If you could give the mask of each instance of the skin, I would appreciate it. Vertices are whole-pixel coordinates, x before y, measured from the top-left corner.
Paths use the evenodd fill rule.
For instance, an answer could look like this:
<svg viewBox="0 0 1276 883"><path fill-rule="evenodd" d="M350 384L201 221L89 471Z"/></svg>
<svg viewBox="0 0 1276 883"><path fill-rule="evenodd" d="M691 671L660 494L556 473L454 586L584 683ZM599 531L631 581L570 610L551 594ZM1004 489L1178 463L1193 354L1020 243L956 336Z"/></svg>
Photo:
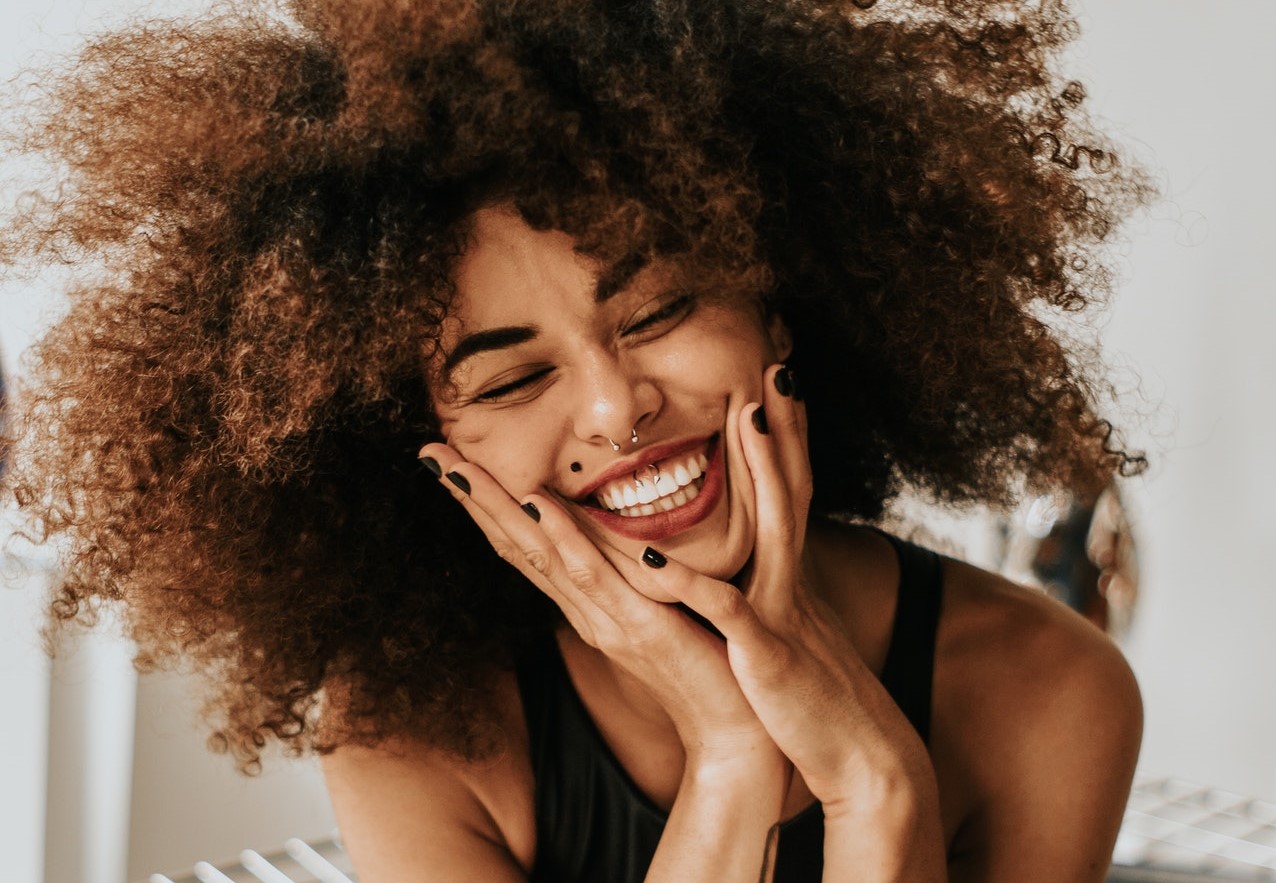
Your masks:
<svg viewBox="0 0 1276 883"><path fill-rule="evenodd" d="M891 546L870 531L808 517L811 488L804 407L776 381L792 343L783 324L753 307L697 302L682 308L665 267L650 266L603 304L594 295L595 270L561 233L534 231L499 206L476 214L472 242L456 273L458 297L445 331L444 353L467 335L496 328L535 326L531 339L479 354L434 378L447 442L424 447L460 504L501 554L561 607L570 625L557 636L573 683L607 743L641 790L671 814L647 880L757 880L767 860L768 830L818 798L825 808L825 880L1099 881L1105 872L1137 753L1141 722L1137 688L1118 652L1095 630L1053 602L954 561L945 564L945 608L938 640L930 753L877 681L886 652L899 574ZM486 765L466 765L412 742L339 750L324 762L333 803L362 880L525 879L535 857L531 763L517 691L510 678L499 686L509 750ZM638 447L713 435L724 448L725 492L695 525L666 536L638 539L616 533L591 515L581 494L593 478ZM671 604L676 599L703 615L726 637L720 640ZM647 546L657 547L668 563L654 568L642 560ZM611 448L633 428L641 442ZM763 408L767 432L754 421Z"/></svg>

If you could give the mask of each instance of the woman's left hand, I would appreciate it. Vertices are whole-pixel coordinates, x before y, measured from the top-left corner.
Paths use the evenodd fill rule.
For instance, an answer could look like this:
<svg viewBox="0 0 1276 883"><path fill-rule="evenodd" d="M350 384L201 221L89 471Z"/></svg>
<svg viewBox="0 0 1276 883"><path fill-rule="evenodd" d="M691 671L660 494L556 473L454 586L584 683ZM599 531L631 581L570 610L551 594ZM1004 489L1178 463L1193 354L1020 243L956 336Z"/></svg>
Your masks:
<svg viewBox="0 0 1276 883"><path fill-rule="evenodd" d="M812 482L807 450L804 406L793 396L793 377L780 365L766 372L765 417L755 417L764 405L748 407L740 415L739 433L755 491L757 519L755 549L741 590L670 562L659 582L673 595L710 621L726 638L729 662L742 690L768 732L824 806L825 817L873 812L875 800L900 797L932 805L935 791L932 768L920 739L860 656L829 604L812 592L803 572L803 553Z"/></svg>

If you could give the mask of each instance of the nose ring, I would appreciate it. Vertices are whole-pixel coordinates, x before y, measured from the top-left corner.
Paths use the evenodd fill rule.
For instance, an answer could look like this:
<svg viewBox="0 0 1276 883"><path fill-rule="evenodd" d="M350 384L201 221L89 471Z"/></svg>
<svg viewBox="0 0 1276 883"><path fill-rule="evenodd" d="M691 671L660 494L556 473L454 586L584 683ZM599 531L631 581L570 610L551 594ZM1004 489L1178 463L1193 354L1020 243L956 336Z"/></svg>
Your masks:
<svg viewBox="0 0 1276 883"><path fill-rule="evenodd" d="M620 444L616 443L611 437L606 437L613 451L618 452L621 448ZM630 441L635 444L639 442L639 437L636 431L636 426L631 431Z"/></svg>

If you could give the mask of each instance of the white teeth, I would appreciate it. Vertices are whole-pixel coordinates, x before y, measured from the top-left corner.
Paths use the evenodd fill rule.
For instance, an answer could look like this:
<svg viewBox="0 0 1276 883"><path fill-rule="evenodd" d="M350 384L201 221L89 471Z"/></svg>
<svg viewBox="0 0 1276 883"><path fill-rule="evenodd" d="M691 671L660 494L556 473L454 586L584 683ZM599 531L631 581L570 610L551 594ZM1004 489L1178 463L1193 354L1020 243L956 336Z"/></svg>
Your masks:
<svg viewBox="0 0 1276 883"><path fill-rule="evenodd" d="M699 484L694 482L677 490L675 493L657 498L653 502L631 506L618 506L612 510L616 514L626 518L652 515L658 512L667 512L684 505L697 498L701 492Z"/></svg>
<svg viewBox="0 0 1276 883"><path fill-rule="evenodd" d="M610 488L596 492L595 498L602 507L625 517L653 514L658 511L668 511L696 498L701 491L696 482L703 477L708 465L707 456L703 453L690 456L680 462L665 465L661 471L651 474L651 470L640 470L644 477L637 479L637 473L630 482L612 484Z"/></svg>

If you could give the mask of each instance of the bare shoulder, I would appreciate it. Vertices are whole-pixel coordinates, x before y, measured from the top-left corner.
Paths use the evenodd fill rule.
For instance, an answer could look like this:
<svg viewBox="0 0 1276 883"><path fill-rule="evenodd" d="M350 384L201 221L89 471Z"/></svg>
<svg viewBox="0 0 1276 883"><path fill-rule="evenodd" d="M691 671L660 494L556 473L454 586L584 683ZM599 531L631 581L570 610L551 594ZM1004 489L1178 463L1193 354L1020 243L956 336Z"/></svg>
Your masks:
<svg viewBox="0 0 1276 883"><path fill-rule="evenodd" d="M1138 690L1132 673L1116 645L1093 625L1048 596L962 562L946 560L944 578L944 608L937 642L935 695L937 711L947 712L965 733L995 738L999 727L1013 723L1031 730L1033 722L1084 716L1095 725L1106 723L1125 728L1141 719Z"/></svg>
<svg viewBox="0 0 1276 883"><path fill-rule="evenodd" d="M361 880L437 880L440 873L453 874L449 879L524 880L531 867L535 848L532 776L526 733L514 675L501 675L496 686L505 740L497 754L477 762L466 762L418 739L398 738L373 747L345 746L322 759L323 771L338 823Z"/></svg>
<svg viewBox="0 0 1276 883"><path fill-rule="evenodd" d="M1035 862L1053 858L1071 867L1075 876L1060 879L1102 879L1133 773L1142 731L1142 708L1137 684L1119 649L1095 627L1049 597L958 561L945 561L944 608L936 649L932 754L950 812L961 814L953 851L981 869L970 879L1002 879L989 869L999 866L1007 877Z"/></svg>

